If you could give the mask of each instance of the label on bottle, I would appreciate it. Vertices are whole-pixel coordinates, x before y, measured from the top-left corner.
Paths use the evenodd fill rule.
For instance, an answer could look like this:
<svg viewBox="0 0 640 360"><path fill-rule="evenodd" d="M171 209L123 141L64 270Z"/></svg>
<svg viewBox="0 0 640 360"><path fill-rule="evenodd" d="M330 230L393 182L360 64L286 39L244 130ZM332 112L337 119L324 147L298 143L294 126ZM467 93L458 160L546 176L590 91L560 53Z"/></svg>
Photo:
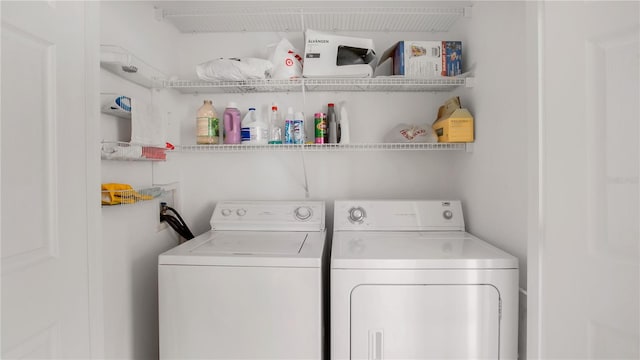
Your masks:
<svg viewBox="0 0 640 360"><path fill-rule="evenodd" d="M285 144L294 144L294 120L286 120L285 123Z"/></svg>
<svg viewBox="0 0 640 360"><path fill-rule="evenodd" d="M214 117L197 117L197 137L217 137L219 129L219 119Z"/></svg>
<svg viewBox="0 0 640 360"><path fill-rule="evenodd" d="M305 139L304 128L304 121L302 120L294 120L293 123L293 143L296 144L304 144Z"/></svg>
<svg viewBox="0 0 640 360"><path fill-rule="evenodd" d="M322 113L316 113L314 117L315 127L315 144L321 144L325 143L325 139L327 134L327 129L326 114Z"/></svg>

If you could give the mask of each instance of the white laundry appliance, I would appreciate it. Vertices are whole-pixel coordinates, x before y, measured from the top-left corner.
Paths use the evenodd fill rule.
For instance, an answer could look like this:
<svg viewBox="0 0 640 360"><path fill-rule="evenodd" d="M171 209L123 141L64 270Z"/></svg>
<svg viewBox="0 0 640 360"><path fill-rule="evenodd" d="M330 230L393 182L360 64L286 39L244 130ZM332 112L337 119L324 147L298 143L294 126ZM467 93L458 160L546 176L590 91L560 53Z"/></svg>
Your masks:
<svg viewBox="0 0 640 360"><path fill-rule="evenodd" d="M466 232L460 201L335 201L331 264L331 360L358 359L378 360L387 359L516 359L518 331L518 259Z"/></svg>
<svg viewBox="0 0 640 360"><path fill-rule="evenodd" d="M325 256L325 207L322 201L222 201L217 204L211 218L211 230L159 256L160 359L320 359L323 353L323 260Z"/></svg>

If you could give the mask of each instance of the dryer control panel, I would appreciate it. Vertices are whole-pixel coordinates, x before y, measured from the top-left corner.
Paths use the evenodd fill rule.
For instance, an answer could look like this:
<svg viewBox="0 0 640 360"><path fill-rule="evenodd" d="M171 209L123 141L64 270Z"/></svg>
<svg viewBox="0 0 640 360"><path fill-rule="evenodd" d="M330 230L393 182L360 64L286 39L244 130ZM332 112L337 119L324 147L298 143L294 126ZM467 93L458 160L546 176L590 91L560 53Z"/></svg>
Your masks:
<svg viewBox="0 0 640 360"><path fill-rule="evenodd" d="M323 201L221 201L216 206L212 215L210 224L213 230L272 231L321 231L325 229L325 207Z"/></svg>
<svg viewBox="0 0 640 360"><path fill-rule="evenodd" d="M334 211L334 231L341 231L427 231L465 231L464 220L460 201L402 200L341 200L335 202Z"/></svg>

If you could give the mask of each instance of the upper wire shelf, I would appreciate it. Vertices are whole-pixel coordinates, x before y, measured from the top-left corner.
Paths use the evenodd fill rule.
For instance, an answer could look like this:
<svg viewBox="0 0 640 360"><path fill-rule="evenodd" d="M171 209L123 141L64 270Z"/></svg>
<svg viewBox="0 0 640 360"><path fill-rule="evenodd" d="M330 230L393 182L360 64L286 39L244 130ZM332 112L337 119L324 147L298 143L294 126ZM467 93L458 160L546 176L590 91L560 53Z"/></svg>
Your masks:
<svg viewBox="0 0 640 360"><path fill-rule="evenodd" d="M100 63L101 67L121 77L147 88L155 88L160 87L167 77L164 73L145 62L127 50L117 45L107 45L103 44L101 47Z"/></svg>
<svg viewBox="0 0 640 360"><path fill-rule="evenodd" d="M182 3L178 6L170 4L156 6L156 17L171 23L180 31L184 33L229 32L298 32L309 28L327 31L368 31L391 32L447 32L460 17L468 16L470 8L461 6L425 6L421 3L416 6L402 7L387 1L388 6L370 6L364 7L344 6L339 3L328 4L320 2L309 4L299 3L299 7L283 6L246 6L241 2L231 5L213 1L208 3L198 2Z"/></svg>
<svg viewBox="0 0 640 360"><path fill-rule="evenodd" d="M182 93L248 93L271 92L324 91L366 91L370 92L405 91L419 92L438 91L449 91L460 86L472 86L472 78L466 77L446 77L431 79L424 79L397 77L377 77L373 78L346 79L342 78L311 79L305 78L290 80L278 80L270 79L235 81L197 81L181 80L165 81L162 85L166 88L172 88Z"/></svg>

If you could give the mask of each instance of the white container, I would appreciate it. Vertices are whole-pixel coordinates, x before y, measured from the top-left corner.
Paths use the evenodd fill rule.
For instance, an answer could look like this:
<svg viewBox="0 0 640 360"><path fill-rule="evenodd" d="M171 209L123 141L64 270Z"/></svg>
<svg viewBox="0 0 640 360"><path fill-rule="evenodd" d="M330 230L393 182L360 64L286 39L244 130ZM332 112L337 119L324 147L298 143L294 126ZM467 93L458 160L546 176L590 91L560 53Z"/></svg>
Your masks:
<svg viewBox="0 0 640 360"><path fill-rule="evenodd" d="M258 119L255 113L255 108L249 108L249 112L243 117L241 133L242 144L250 144L259 145L268 144L269 136L269 125L266 123Z"/></svg>
<svg viewBox="0 0 640 360"><path fill-rule="evenodd" d="M350 136L349 123L346 107L342 105L340 110L339 127L338 131L340 135L339 144L349 144L350 140Z"/></svg>

